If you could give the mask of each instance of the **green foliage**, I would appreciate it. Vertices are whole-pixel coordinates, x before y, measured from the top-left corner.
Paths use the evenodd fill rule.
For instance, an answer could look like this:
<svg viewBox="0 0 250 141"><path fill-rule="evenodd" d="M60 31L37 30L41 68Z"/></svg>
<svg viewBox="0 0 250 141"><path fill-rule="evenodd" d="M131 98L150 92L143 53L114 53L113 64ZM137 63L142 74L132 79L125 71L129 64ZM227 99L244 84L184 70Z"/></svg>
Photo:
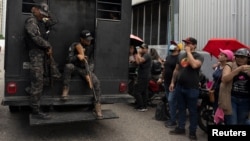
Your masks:
<svg viewBox="0 0 250 141"><path fill-rule="evenodd" d="M4 38L2 34L0 34L0 39L4 39Z"/></svg>

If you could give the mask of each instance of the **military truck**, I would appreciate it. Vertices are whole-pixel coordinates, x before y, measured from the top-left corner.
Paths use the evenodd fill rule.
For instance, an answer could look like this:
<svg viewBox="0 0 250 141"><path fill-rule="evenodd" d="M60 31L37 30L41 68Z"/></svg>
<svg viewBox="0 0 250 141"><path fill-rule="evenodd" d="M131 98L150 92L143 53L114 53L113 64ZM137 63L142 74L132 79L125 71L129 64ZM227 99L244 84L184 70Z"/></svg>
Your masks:
<svg viewBox="0 0 250 141"><path fill-rule="evenodd" d="M131 24L131 0L44 0L48 5L50 10L57 18L59 22L50 31L49 40L53 47L53 54L61 74L65 64L69 46L74 42L79 40L80 32L84 29L88 29L94 35L95 59L95 67L94 71L101 83L102 94L101 99L102 104L129 103L135 100L127 93L128 73L128 56L130 37L129 39ZM31 8L35 2L41 2L41 0L7 0L7 6L5 52L5 60L4 64L5 78L5 83L4 96L1 104L9 107L10 112L19 112L29 107L29 95L24 89L30 85L29 64L28 49L25 44L24 37L24 23L26 18L31 15ZM92 91L88 88L88 84L78 75L72 77L70 89L70 99L66 102L59 100L62 93L62 80L54 80L53 83L46 87L41 98L41 107L49 111L52 116L52 120L42 120L34 119L30 115L30 125L70 122L74 121L91 120L95 120L91 110L82 110L91 108L93 101ZM117 118L118 116L110 109L103 109L104 119ZM69 107L74 107L74 110L63 110ZM112 18L110 14L117 15L117 18ZM80 112L76 107L82 107Z"/></svg>

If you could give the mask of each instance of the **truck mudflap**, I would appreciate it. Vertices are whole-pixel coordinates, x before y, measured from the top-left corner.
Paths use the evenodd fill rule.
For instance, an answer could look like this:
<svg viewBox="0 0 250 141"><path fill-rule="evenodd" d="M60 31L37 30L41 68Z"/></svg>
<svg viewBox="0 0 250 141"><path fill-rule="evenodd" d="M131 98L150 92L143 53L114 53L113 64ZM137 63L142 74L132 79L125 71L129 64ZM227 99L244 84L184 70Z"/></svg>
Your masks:
<svg viewBox="0 0 250 141"><path fill-rule="evenodd" d="M42 125L55 124L65 123L78 122L84 121L97 120L95 116L92 111L73 111L71 112L50 112L51 119L45 119L47 120L42 119L38 119L33 117L31 113L29 116L30 126ZM112 119L119 118L112 110L108 109L103 109L102 111L103 117L104 118L100 120L108 119Z"/></svg>

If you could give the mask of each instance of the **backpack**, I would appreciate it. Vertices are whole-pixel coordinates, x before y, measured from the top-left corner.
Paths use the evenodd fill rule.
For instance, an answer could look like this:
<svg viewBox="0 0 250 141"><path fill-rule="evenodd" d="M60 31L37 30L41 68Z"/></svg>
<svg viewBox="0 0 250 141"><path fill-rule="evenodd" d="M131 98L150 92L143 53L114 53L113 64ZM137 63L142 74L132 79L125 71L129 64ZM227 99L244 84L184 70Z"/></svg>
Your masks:
<svg viewBox="0 0 250 141"><path fill-rule="evenodd" d="M156 75L157 75L161 74L162 70L162 66L161 62L157 60L154 60L152 61L151 74Z"/></svg>
<svg viewBox="0 0 250 141"><path fill-rule="evenodd" d="M151 92L156 93L159 91L159 84L157 84L157 82L153 80L149 80L149 82L148 87Z"/></svg>
<svg viewBox="0 0 250 141"><path fill-rule="evenodd" d="M168 112L167 105L166 101L163 100L159 102L156 107L155 115L155 119L159 121L165 121L169 119L169 113Z"/></svg>

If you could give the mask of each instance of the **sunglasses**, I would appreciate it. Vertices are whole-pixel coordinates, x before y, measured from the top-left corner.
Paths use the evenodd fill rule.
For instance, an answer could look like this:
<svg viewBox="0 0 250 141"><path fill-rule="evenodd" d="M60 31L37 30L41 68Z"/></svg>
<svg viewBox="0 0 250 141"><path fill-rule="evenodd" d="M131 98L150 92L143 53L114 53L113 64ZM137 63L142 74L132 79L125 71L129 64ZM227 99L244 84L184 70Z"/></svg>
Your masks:
<svg viewBox="0 0 250 141"><path fill-rule="evenodd" d="M245 58L249 58L245 56L235 56L235 58L242 58L240 59Z"/></svg>

